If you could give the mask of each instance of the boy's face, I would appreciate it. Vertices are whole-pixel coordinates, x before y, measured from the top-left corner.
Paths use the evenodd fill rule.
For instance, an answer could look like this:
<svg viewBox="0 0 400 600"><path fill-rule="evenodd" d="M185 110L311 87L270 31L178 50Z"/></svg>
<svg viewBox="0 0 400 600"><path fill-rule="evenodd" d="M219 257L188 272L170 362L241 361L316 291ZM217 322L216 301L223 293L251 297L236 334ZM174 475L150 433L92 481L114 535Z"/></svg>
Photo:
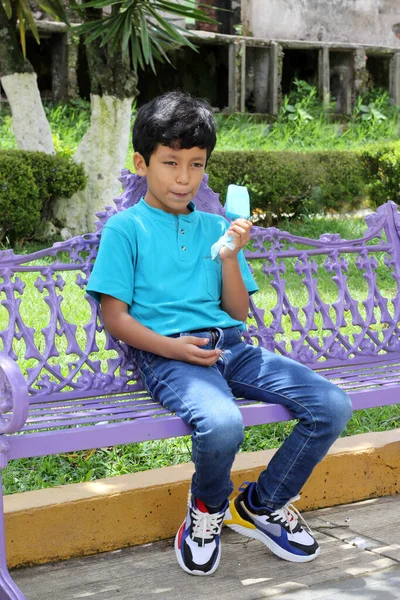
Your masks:
<svg viewBox="0 0 400 600"><path fill-rule="evenodd" d="M159 144L151 156L148 167L143 157L138 153L134 153L134 164L137 174L147 178L148 189L145 198L146 202L151 206L173 214L185 214L189 212L187 205L196 195L203 177L207 156L207 151L198 147L176 150L170 147Z"/></svg>

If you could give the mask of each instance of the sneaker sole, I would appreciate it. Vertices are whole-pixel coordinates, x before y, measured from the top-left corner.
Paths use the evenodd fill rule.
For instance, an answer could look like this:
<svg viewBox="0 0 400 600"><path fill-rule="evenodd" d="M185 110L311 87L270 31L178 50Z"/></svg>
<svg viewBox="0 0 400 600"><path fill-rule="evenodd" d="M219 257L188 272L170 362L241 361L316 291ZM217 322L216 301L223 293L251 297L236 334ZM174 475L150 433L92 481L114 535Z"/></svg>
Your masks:
<svg viewBox="0 0 400 600"><path fill-rule="evenodd" d="M205 576L212 575L216 570L218 568L221 556L221 548L218 556L216 560L214 565L211 570L207 572L194 570L194 571L188 569L184 563L182 559L181 552L178 544L179 530L175 537L174 547L176 556L178 563L183 570L187 573L191 575L200 576Z"/></svg>
<svg viewBox="0 0 400 600"><path fill-rule="evenodd" d="M311 555L295 555L285 550L270 538L266 535L256 528L252 529L246 526L235 523L231 513L230 506L225 515L224 524L236 532L246 537L255 539L261 542L272 552L279 557L287 561L300 563L313 561L319 555L320 551L319 546L315 553ZM238 520L244 522L238 514Z"/></svg>

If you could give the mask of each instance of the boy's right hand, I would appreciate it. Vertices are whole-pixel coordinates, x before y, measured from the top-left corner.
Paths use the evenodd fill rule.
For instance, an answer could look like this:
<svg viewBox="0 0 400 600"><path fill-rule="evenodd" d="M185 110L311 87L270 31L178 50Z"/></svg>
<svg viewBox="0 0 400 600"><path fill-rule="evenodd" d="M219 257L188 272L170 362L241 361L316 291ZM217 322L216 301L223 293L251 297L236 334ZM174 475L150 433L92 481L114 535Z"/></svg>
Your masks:
<svg viewBox="0 0 400 600"><path fill-rule="evenodd" d="M216 363L223 352L219 349L205 350L200 347L209 343L209 339L186 335L178 338L171 338L171 352L168 357L174 360L178 360L201 366L208 367Z"/></svg>
<svg viewBox="0 0 400 600"><path fill-rule="evenodd" d="M200 347L209 343L209 339L197 337L193 335L185 335L178 338L171 338L157 333L149 329L130 316L127 304L109 295L101 294L101 307L105 326L110 334L134 347L153 352L156 347L159 355L169 358L207 367L211 366L216 362L222 353L220 349L205 350Z"/></svg>

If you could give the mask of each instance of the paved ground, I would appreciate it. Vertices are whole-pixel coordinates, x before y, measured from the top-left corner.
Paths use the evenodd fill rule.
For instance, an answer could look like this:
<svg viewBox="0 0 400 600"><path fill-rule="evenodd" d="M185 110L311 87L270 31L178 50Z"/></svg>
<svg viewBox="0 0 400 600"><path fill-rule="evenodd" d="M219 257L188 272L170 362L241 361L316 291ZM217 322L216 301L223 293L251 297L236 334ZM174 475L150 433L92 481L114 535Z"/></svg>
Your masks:
<svg viewBox="0 0 400 600"><path fill-rule="evenodd" d="M400 600L400 496L392 496L359 503L315 511L305 515L321 546L321 555L312 563L294 564L278 559L256 540L248 540L225 528L223 534L223 553L220 567L214 575L205 578L186 575L176 564L172 541L157 543L60 563L12 571L12 575L29 600L72 600L76 599L115 600L187 600L258 600L269 598L278 600Z"/></svg>

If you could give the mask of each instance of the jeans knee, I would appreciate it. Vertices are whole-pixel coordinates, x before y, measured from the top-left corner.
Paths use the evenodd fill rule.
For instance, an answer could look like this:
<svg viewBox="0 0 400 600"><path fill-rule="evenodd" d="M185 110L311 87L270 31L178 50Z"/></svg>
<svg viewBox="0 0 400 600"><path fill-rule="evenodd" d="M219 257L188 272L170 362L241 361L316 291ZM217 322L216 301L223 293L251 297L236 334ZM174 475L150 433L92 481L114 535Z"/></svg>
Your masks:
<svg viewBox="0 0 400 600"><path fill-rule="evenodd" d="M238 410L228 415L219 415L218 417L210 418L208 422L204 422L202 429L196 433L196 441L201 444L203 451L215 453L222 453L227 454L236 453L243 442L244 436L244 431L243 420L240 411Z"/></svg>
<svg viewBox="0 0 400 600"><path fill-rule="evenodd" d="M333 435L339 436L345 428L352 415L352 404L348 395L341 389L334 385L333 384L330 392L327 396L327 400L328 414L330 426Z"/></svg>

